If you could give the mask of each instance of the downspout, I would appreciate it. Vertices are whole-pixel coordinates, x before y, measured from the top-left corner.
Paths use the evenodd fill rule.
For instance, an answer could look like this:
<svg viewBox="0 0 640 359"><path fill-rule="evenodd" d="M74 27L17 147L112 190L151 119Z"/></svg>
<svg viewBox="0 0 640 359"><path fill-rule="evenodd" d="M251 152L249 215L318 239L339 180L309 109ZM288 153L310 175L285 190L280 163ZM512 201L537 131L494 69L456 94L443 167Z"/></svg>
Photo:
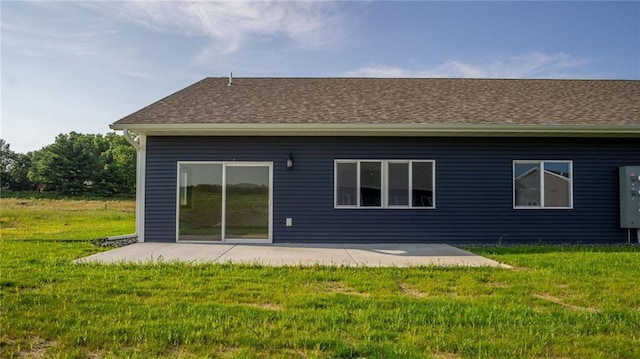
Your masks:
<svg viewBox="0 0 640 359"><path fill-rule="evenodd" d="M136 150L137 157L136 170L136 229L134 233L130 234L108 237L107 240L118 240L137 237L138 242L144 242L144 219L145 205L144 200L145 184L145 180L144 176L146 163L146 136L129 130L124 127L123 132L124 137Z"/></svg>

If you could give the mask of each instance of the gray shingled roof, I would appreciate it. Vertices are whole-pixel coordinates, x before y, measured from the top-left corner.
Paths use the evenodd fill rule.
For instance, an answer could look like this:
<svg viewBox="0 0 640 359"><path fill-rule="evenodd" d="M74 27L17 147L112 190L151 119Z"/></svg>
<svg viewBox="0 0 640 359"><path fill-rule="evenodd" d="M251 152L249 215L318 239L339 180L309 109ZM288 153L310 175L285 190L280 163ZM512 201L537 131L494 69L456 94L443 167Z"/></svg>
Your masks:
<svg viewBox="0 0 640 359"><path fill-rule="evenodd" d="M460 125L595 126L630 126L636 129L640 124L640 81L608 80L438 79L319 78L235 78L233 86L228 86L228 78L206 78L115 122L112 127L118 129L137 125L198 124L409 124L456 126Z"/></svg>

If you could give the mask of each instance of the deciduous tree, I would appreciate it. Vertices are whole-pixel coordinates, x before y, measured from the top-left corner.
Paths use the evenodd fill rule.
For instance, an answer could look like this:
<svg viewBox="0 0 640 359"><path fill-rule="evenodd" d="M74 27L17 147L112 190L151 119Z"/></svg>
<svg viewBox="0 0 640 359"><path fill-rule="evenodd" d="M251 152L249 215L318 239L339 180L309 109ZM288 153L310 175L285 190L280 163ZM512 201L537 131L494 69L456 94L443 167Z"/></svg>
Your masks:
<svg viewBox="0 0 640 359"><path fill-rule="evenodd" d="M135 193L136 169L136 150L124 138L113 133L109 133L103 138L108 145L108 149L102 153L102 157L104 165L100 175L99 190L109 194L130 194Z"/></svg>
<svg viewBox="0 0 640 359"><path fill-rule="evenodd" d="M0 186L5 189L16 191L30 190L34 189L34 184L28 179L28 171L31 165L31 153L24 154L15 152L10 149L10 145L4 140L0 138Z"/></svg>
<svg viewBox="0 0 640 359"><path fill-rule="evenodd" d="M135 192L136 154L135 149L127 143L125 139L112 132L105 136L72 132L57 136L53 144L46 146L33 154L32 165L29 172L31 180L38 183L45 184L49 188L68 195L81 194L93 194L107 196L115 194L130 194Z"/></svg>

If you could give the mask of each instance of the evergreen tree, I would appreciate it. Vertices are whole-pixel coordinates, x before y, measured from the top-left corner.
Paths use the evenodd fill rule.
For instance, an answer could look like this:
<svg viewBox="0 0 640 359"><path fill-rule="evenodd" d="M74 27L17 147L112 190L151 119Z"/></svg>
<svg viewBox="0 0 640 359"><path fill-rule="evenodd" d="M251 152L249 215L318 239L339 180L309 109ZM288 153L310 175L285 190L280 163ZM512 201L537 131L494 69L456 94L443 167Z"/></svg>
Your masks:
<svg viewBox="0 0 640 359"><path fill-rule="evenodd" d="M136 150L121 137L112 132L105 136L72 132L57 136L55 142L34 153L31 168L29 175L32 180L38 183L44 184L60 193L69 195L80 194L93 194L106 196L114 194L130 194L135 192L135 182Z"/></svg>
<svg viewBox="0 0 640 359"><path fill-rule="evenodd" d="M101 153L106 150L101 140L102 135L86 135L72 132L57 136L54 143L45 147L34 154L33 165L29 174L31 179L36 182L45 184L63 194L79 194L90 192L98 177L103 166Z"/></svg>

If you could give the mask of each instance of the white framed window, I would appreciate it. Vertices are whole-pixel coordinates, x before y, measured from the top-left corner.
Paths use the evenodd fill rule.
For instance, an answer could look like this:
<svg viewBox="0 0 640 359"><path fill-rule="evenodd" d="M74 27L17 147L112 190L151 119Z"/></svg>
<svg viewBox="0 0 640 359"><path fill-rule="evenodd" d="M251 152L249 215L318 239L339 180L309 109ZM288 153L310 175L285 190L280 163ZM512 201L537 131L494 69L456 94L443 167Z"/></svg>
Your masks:
<svg viewBox="0 0 640 359"><path fill-rule="evenodd" d="M435 161L430 160L334 160L334 208L407 208L430 209L435 208Z"/></svg>
<svg viewBox="0 0 640 359"><path fill-rule="evenodd" d="M572 161L566 160L513 160L513 209L573 209L573 165Z"/></svg>

